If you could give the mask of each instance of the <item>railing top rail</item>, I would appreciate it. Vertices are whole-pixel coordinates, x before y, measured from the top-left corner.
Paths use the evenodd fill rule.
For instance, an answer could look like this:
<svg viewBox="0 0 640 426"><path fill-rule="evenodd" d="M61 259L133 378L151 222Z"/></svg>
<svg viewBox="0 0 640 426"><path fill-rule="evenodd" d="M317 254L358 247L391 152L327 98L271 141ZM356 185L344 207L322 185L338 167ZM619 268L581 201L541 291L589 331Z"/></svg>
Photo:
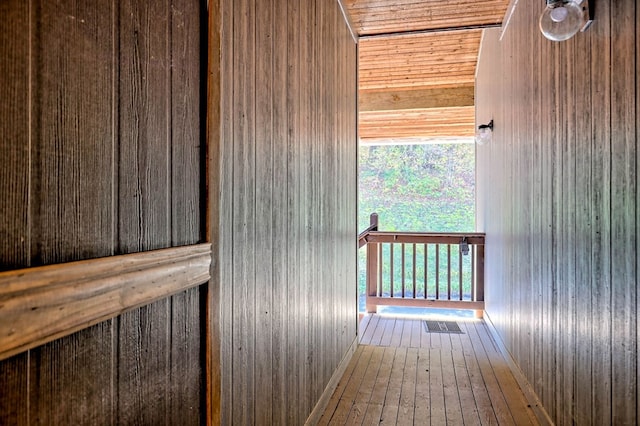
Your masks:
<svg viewBox="0 0 640 426"><path fill-rule="evenodd" d="M381 231L370 231L365 235L360 237L360 247L367 243L423 243L446 244L458 244L465 241L469 244L482 245L485 243L485 233L431 233Z"/></svg>
<svg viewBox="0 0 640 426"><path fill-rule="evenodd" d="M422 243L445 244L459 244L463 242L474 245L484 245L485 237L485 233L479 232L449 232L445 233L439 232L411 232L389 231L378 231L379 222L377 213L370 214L370 226L360 233L358 237L358 243L360 248L369 243L413 243L418 244Z"/></svg>

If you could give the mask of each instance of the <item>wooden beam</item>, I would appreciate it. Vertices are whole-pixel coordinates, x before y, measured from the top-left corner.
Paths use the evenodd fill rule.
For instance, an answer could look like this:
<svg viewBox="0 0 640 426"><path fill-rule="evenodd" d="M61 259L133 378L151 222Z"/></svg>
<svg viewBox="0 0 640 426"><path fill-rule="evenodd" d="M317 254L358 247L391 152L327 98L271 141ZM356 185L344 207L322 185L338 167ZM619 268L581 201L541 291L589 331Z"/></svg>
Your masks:
<svg viewBox="0 0 640 426"><path fill-rule="evenodd" d="M62 337L121 314L131 309L142 306L200 284L206 283L210 279L211 244L199 244L180 247L17 270L0 273L0 360Z"/></svg>
<svg viewBox="0 0 640 426"><path fill-rule="evenodd" d="M370 40L368 39L382 38L397 37L409 35L417 35L433 33L438 33L459 31L480 30L491 28L499 28L504 25L500 22L498 23L490 23L470 25L450 26L438 28L431 28L415 30L405 30L386 32L378 32L371 34L360 35L359 39Z"/></svg>
<svg viewBox="0 0 640 426"><path fill-rule="evenodd" d="M474 86L460 86L462 87L439 88L408 90L397 90L368 92L364 91L360 93L359 100L359 107L360 111L384 111L414 109L425 109L432 108L453 107L474 106Z"/></svg>

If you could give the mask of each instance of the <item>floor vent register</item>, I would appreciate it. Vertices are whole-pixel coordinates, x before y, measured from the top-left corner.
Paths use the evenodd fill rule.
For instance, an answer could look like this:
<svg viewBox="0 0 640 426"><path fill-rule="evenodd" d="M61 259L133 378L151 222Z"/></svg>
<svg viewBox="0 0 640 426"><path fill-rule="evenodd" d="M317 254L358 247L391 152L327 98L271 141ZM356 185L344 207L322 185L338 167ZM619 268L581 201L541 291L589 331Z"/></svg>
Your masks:
<svg viewBox="0 0 640 426"><path fill-rule="evenodd" d="M463 334L463 332L455 321L442 321L426 320L424 322L426 331L430 333L454 333Z"/></svg>

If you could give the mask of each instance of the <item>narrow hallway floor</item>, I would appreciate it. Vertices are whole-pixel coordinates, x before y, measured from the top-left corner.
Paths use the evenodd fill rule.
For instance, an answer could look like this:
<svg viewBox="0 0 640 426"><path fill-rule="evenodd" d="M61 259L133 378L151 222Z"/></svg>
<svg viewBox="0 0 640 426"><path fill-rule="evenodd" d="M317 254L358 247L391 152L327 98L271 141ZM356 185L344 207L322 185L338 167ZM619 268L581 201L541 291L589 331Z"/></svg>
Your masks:
<svg viewBox="0 0 640 426"><path fill-rule="evenodd" d="M440 332L428 332L425 320L385 317L378 315L367 315L360 326L360 344L319 421L319 425L533 425L539 424L522 391L495 343L484 321L477 319L455 319L462 333Z"/></svg>

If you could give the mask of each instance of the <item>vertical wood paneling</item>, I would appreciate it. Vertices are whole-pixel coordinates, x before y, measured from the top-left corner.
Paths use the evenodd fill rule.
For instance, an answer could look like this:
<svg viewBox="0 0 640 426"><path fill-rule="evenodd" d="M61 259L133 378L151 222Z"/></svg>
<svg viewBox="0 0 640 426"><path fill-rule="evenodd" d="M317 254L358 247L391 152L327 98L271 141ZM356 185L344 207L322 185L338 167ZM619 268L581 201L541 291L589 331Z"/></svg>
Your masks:
<svg viewBox="0 0 640 426"><path fill-rule="evenodd" d="M290 369L287 356L290 344L288 331L289 313L289 299L288 261L293 246L289 240L290 230L288 211L288 196L290 188L288 178L290 165L288 159L290 119L288 115L289 67L288 41L289 9L288 5L272 1L273 34L273 98L272 102L273 122L273 145L272 210L271 224L273 240L272 247L279 247L280 253L272 257L272 286L273 292L271 301L272 321L271 347L272 351L272 407L286 407L289 399L287 383ZM272 410L272 424L287 424L287 409Z"/></svg>
<svg viewBox="0 0 640 426"><path fill-rule="evenodd" d="M611 81L612 75L610 71L611 57L610 43L611 37L610 12L610 2L602 2L598 7L598 25L594 26L590 35L591 43L591 103L592 121L590 127L592 138L591 172L593 181L591 213L590 217L592 224L591 279L592 293L591 303L592 309L592 354L591 387L598 390L590 393L593 424L605 424L611 421L611 350L610 345L611 325L611 234L610 221L611 213L610 182L612 169L610 148L611 126Z"/></svg>
<svg viewBox="0 0 640 426"><path fill-rule="evenodd" d="M30 199L31 211L31 265L57 263L113 254L113 146L114 140L113 117L113 68L114 42L112 30L114 23L113 5L106 2L87 4L34 2L32 20L32 76L31 126L32 162ZM110 417L111 411L114 345L111 337L112 320L31 351L29 371L29 418L31 422L56 424L87 423Z"/></svg>
<svg viewBox="0 0 640 426"><path fill-rule="evenodd" d="M203 92L202 71L204 62L201 47L205 3L194 0L159 1L152 4L143 1L51 2L32 0L28 2L1 2L0 16L3 27L1 48L0 154L0 194L2 198L0 236L0 269L68 261L198 242L203 238L202 209ZM203 396L201 289L197 288L105 322L0 363L0 424L199 423Z"/></svg>
<svg viewBox="0 0 640 426"><path fill-rule="evenodd" d="M29 379L29 419L32 424L107 424L114 421L112 402L114 387L112 369L115 347L113 340L113 332L112 321L107 321L72 335L58 340L31 351Z"/></svg>
<svg viewBox="0 0 640 426"><path fill-rule="evenodd" d="M227 0L220 0L221 43L220 76L220 108L221 112L220 135L220 160L219 164L220 188L220 198L219 202L220 216L220 221L218 229L219 237L219 254L216 260L219 264L220 302L220 329L221 337L220 360L222 400L221 405L221 424L231 424L233 415L233 393L232 389L233 377L233 356L234 352L233 315L234 281L233 268L224 263L225 253L231 253L233 249L233 240L234 236L232 232L224 232L224 227L233 222L234 208L234 191L224 189L233 187L234 162L233 149L233 143L223 142L228 138L232 138L233 125L236 115L233 107L234 103L234 86L232 82L234 71L234 60L235 52L234 37L235 29L233 16L235 3Z"/></svg>
<svg viewBox="0 0 640 426"><path fill-rule="evenodd" d="M119 40L119 105L118 128L119 132L118 233L118 250L119 254L155 249L168 246L170 239L170 154L171 150L170 87L170 35L171 23L170 4L163 0L144 2L133 0L123 0L120 5L119 14L120 35Z"/></svg>
<svg viewBox="0 0 640 426"><path fill-rule="evenodd" d="M0 270L8 270L29 266L30 252L30 244L28 216L29 154L29 30L29 3L19 0L0 2L0 46L2 46L2 61L0 67L0 176L0 218ZM0 363L0 424L28 424L28 407L25 403L28 393L27 373L29 360L28 352L13 357Z"/></svg>
<svg viewBox="0 0 640 426"><path fill-rule="evenodd" d="M171 75L165 71L171 66L171 38L172 20L170 3L165 1L142 2L127 0L121 2L119 11L120 39L119 61L120 65L119 92L119 194L118 251L123 254L169 246L171 239L170 227L171 221L170 185L171 177ZM167 396L170 372L170 300L163 300L122 315L118 323L118 344L119 362L117 366L117 402L118 422L164 423L169 415L170 408Z"/></svg>
<svg viewBox="0 0 640 426"><path fill-rule="evenodd" d="M144 424L167 424L170 414L170 407L168 399L170 367L170 338L169 333L170 301L165 299L124 314L118 319L118 360L117 369L116 402L117 424L139 423Z"/></svg>
<svg viewBox="0 0 640 426"><path fill-rule="evenodd" d="M205 289L196 287L188 290L171 298L171 334L170 375L168 385L168 393L169 413L167 423L171 425L178 424L203 424L204 415L203 392L205 382L202 352L202 339L197 337L202 336L202 320L200 315L204 310L200 294Z"/></svg>
<svg viewBox="0 0 640 426"><path fill-rule="evenodd" d="M255 315L256 297L255 266L256 256L254 236L258 211L255 204L255 168L256 164L255 115L256 80L255 53L255 1L241 0L233 7L238 9L234 16L234 28L243 29L235 32L234 43L236 47L234 58L234 99L233 108L237 113L233 134L234 143L233 162L236 166L233 171L234 213L232 227L234 231L233 252L240 260L233 263L233 299L229 302L233 303L233 381L236 386L232 386L233 400L239 404L233 413L232 424L254 424L256 399L254 395L255 389Z"/></svg>
<svg viewBox="0 0 640 426"><path fill-rule="evenodd" d="M286 377L288 395L296 395L296 400L294 404L287 404L285 409L287 425L296 423L299 410L298 401L300 390L298 376L298 371L300 346L304 346L299 332L301 318L300 287L299 283L303 282L302 277L301 259L302 241L305 236L301 229L302 218L298 211L303 194L302 187L302 180L298 178L304 173L300 164L302 140L305 136L301 126L300 96L303 84L300 74L301 61L300 56L300 39L295 29L300 27L300 2L293 0L287 0L288 12L287 40L288 72L287 112L289 124L289 132L287 142L287 186L288 190L287 199L287 219L289 226L287 250L287 284L286 295L288 311L286 320L287 334L287 347L284 356L289 366L289 372Z"/></svg>
<svg viewBox="0 0 640 426"><path fill-rule="evenodd" d="M0 68L0 118L0 156L12 167L0 167L0 196L3 201L0 206L0 271L29 266L29 243L28 217L29 207L28 201L29 167L29 68L29 2L14 0L0 3L0 26L4 29L0 34L0 44L3 48L2 64Z"/></svg>
<svg viewBox="0 0 640 426"><path fill-rule="evenodd" d="M640 9L636 4L636 68L640 59L640 26L638 23L640 20ZM636 82L636 98L635 102L636 110L636 135L640 137L640 84ZM640 357L637 357L636 364L636 387L640 382ZM636 197L640 197L640 178L636 174ZM640 209L637 209L636 214L636 229L640 229ZM636 345L638 345L638 341L640 341L640 325L636 329ZM636 150L636 168L640 163L640 150ZM640 392L636 391L636 407L640 407ZM640 265L640 250L636 250L636 265ZM636 303L636 320L637 322L640 315L640 308ZM640 415L640 409L637 409L639 417ZM638 298L638 294L636 294L636 298Z"/></svg>
<svg viewBox="0 0 640 426"><path fill-rule="evenodd" d="M299 199L296 203L296 214L299 218L298 238L300 239L299 282L308 284L297 287L295 307L298 312L296 324L296 343L297 350L293 361L294 371L297 376L295 385L296 393L296 406L293 423L301 423L303 414L311 412L308 408L312 376L311 369L316 363L311 361L313 346L313 334L316 330L311 324L311 316L315 314L315 310L311 310L309 304L315 289L311 284L320 285L313 278L313 268L316 259L310 256L315 240L315 227L313 205L316 209L321 207L313 203L313 186L317 164L312 161L312 146L315 137L316 123L311 114L315 105L314 87L317 82L313 73L320 64L314 61L314 39L317 34L317 23L313 20L316 1L300 6L298 21L299 28L314 28L314 31L303 31L296 34L299 41L299 70L298 103L291 106L299 109L299 142L298 160L300 169L297 177L300 181Z"/></svg>
<svg viewBox="0 0 640 426"><path fill-rule="evenodd" d="M112 5L106 2L83 4L67 1L56 3L34 1L32 68L33 75L31 123L32 153L32 182L30 194L31 215L31 266L76 260L113 254L112 241L113 203L111 187L113 181L112 66L114 43L112 31Z"/></svg>
<svg viewBox="0 0 640 426"><path fill-rule="evenodd" d="M591 323L581 318L592 318L595 312L592 307L593 292L591 266L593 241L592 230L591 209L594 204L594 188L597 183L592 175L591 160L593 158L592 131L591 125L592 121L591 111L592 97L591 90L583 89L592 87L594 79L590 68L582 71L583 87L577 87L574 95L576 112L575 119L575 141L585 141L575 153L576 169L576 239L575 243L576 253L576 304L575 308L576 318L575 371L579 371L583 374L574 374L575 379L572 391L575 395L575 418L577 424L588 424L593 415L590 395L586 392L577 392L577 390L589 388L592 383L592 347L593 332ZM572 61L577 64L584 55L584 59L588 64L593 60L588 37L576 38Z"/></svg>
<svg viewBox="0 0 640 426"><path fill-rule="evenodd" d="M229 393L223 396L223 413L231 424L303 424L355 336L355 201L355 114L355 47L336 2L304 2L277 0L262 2L247 0L223 4L223 44L230 54L222 56L223 100L222 135L221 186L222 199L221 240L228 250L221 249L221 281L229 283L222 296L223 331L230 335L223 348L223 388L228 385Z"/></svg>
<svg viewBox="0 0 640 426"><path fill-rule="evenodd" d="M270 395L271 398L257 399L255 407L255 424L272 424L273 398L273 359L272 355L273 311L274 302L280 298L273 291L273 237L272 218L275 212L273 207L274 177L274 119L273 114L274 92L274 30L273 1L262 1L255 4L256 24L256 51L255 62L256 66L255 87L260 89L255 92L255 121L262 124L255 127L255 174L256 186L255 203L260 207L257 211L255 231L256 256L255 267L255 306L251 307L255 312L256 331L255 336L255 354L264 354L260 362L255 362L256 395Z"/></svg>
<svg viewBox="0 0 640 426"><path fill-rule="evenodd" d="M479 197L483 197L478 215L491 254L487 259L487 312L513 356L542 401L547 412L556 424L635 424L638 407L637 304L637 254L638 200L637 171L638 103L638 6L632 1L605 1L597 3L596 20L588 31L560 44L543 39L537 28L537 18L545 4L529 8L518 8L501 43L488 30L485 34L477 77L477 119L495 118L494 141L477 149ZM500 89L496 90L495 75L501 75Z"/></svg>
<svg viewBox="0 0 640 426"><path fill-rule="evenodd" d="M187 0L173 0L171 4L170 53L170 96L171 120L169 129L171 164L171 245L177 246L197 243L203 239L202 208L201 200L203 194L201 173L203 166L201 159L205 143L203 130L204 123L205 83L202 75L206 52L201 44L206 23L206 9L202 2Z"/></svg>
<svg viewBox="0 0 640 426"><path fill-rule="evenodd" d="M25 352L3 361L0 364L0 424L13 425L25 425L29 424L29 413L27 401L28 397L28 381L29 353Z"/></svg>
<svg viewBox="0 0 640 426"><path fill-rule="evenodd" d="M637 407L631 402L636 399L637 387L635 369L637 365L637 289L638 285L637 260L632 254L638 250L636 222L637 208L636 187L637 165L636 100L634 90L638 81L638 69L635 54L635 38L637 21L636 14L637 2L613 2L611 6L612 39L611 44L612 55L611 72L611 145L612 155L611 196L612 284L612 312L612 368L612 424L631 424L637 421Z"/></svg>
<svg viewBox="0 0 640 426"><path fill-rule="evenodd" d="M204 136L205 86L204 70L206 50L202 45L206 24L206 6L202 1L173 0L171 4L171 46L170 50L171 78L171 120L169 137L171 142L171 245L176 246L196 243L203 240L204 232L202 209L205 200L202 180ZM204 330L202 316L206 309L201 302L201 294L205 294L204 288L194 288L171 298L170 330L170 375L168 383L169 424L202 424L205 406L203 392L205 381L202 353L204 349L202 337Z"/></svg>

